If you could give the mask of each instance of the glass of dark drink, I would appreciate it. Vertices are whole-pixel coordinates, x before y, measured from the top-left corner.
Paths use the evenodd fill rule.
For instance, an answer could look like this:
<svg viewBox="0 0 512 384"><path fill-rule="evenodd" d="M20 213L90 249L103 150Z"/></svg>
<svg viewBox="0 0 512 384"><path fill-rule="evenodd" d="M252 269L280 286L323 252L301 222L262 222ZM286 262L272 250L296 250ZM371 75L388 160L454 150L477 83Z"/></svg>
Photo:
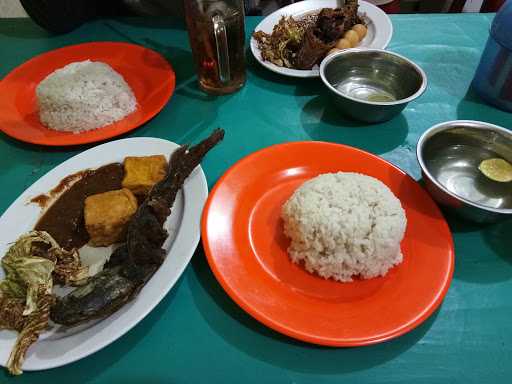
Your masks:
<svg viewBox="0 0 512 384"><path fill-rule="evenodd" d="M244 9L243 0L185 0L186 18L190 43L197 70L199 85L206 92L212 94L227 94L237 91L244 85L246 77L245 70L245 51L244 46L245 36Z"/></svg>

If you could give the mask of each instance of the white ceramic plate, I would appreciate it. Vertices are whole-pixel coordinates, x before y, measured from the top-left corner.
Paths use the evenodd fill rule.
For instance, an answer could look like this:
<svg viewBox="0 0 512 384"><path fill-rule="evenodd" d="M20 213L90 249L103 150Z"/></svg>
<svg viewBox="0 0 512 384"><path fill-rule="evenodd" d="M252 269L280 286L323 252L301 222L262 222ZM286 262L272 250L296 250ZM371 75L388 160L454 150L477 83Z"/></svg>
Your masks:
<svg viewBox="0 0 512 384"><path fill-rule="evenodd" d="M393 32L393 28L390 18L378 7L365 1L359 1L359 8L358 13L363 16L368 28L368 33L357 47L362 48L385 49L391 40ZM278 23L282 16L286 16L301 17L311 12L318 11L323 8L334 8L342 6L345 2L342 0L310 0L298 2L282 8L269 15L256 27L255 31L261 30L267 33L271 33L274 26ZM255 58L264 66L274 72L288 76L305 78L306 77L319 77L319 68L317 65L310 70L303 70L291 69L277 66L267 61L263 61L259 48L255 39L251 36L251 50Z"/></svg>
<svg viewBox="0 0 512 384"><path fill-rule="evenodd" d="M163 247L169 252L164 262L134 300L106 319L89 323L73 328L55 327L40 336L40 339L29 349L22 370L39 370L57 367L76 361L97 351L119 338L133 327L149 313L163 298L174 285L189 262L197 246L200 235L200 216L208 193L206 180L202 169L198 166L186 181L175 202L171 214L164 225L170 235ZM114 162L122 162L125 156L141 156L157 154L163 154L168 157L179 145L162 139L148 138L130 138L111 142L90 149L66 161L49 172L30 187L12 204L0 218L0 257L4 256L10 244L20 236L33 228L41 214L41 210L36 204L27 204L33 197L49 191L66 176L87 168L93 169ZM17 333L10 331L0 331L0 364L5 366ZM5 276L0 267L0 279Z"/></svg>
<svg viewBox="0 0 512 384"><path fill-rule="evenodd" d="M369 0L371 1L367 1L370 3L376 5L384 5L390 3L395 0Z"/></svg>

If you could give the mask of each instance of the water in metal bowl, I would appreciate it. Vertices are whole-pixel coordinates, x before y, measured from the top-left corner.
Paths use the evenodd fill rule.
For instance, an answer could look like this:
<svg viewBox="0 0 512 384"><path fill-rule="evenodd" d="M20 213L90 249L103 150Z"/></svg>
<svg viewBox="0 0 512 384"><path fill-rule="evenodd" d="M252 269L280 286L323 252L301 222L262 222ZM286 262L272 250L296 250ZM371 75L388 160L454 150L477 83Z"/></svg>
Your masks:
<svg viewBox="0 0 512 384"><path fill-rule="evenodd" d="M369 78L356 76L346 79L335 86L338 91L358 99L373 102L390 102L398 100L395 94L389 85Z"/></svg>
<svg viewBox="0 0 512 384"><path fill-rule="evenodd" d="M426 132L418 144L418 155L428 189L439 202L457 208L465 213L465 216L481 221L493 221L496 216L512 214L512 181L504 182L498 181L481 166L483 161L493 159L500 159L500 163L512 163L512 134L503 128L484 123L469 121L456 121L439 125Z"/></svg>
<svg viewBox="0 0 512 384"><path fill-rule="evenodd" d="M372 49L373 50L349 49L327 56L322 62L320 68L321 78L331 94L340 111L355 119L372 123L382 122L390 119L402 111L408 103L421 95L426 88L427 81L425 73L416 64L404 57L388 51Z"/></svg>
<svg viewBox="0 0 512 384"><path fill-rule="evenodd" d="M483 174L479 169L480 163L485 160L504 157L495 151L472 142L461 132L462 136L458 142L445 143L436 147L435 143L430 143L425 150L425 160L432 175L447 189L451 192L470 201L494 208L512 208L512 183L497 182ZM440 134L439 140L456 140L457 134Z"/></svg>

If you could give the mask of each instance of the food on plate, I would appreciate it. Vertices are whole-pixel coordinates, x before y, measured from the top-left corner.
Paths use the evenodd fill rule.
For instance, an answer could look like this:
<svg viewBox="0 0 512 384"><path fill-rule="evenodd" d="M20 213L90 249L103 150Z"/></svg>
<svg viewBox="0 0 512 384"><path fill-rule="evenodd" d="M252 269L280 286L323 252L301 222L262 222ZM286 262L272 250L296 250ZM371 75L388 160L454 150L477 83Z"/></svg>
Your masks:
<svg viewBox="0 0 512 384"><path fill-rule="evenodd" d="M335 48L339 50L347 49L352 47L352 45L350 41L344 38L337 40L337 42Z"/></svg>
<svg viewBox="0 0 512 384"><path fill-rule="evenodd" d="M133 192L133 194L145 196L154 185L165 177L167 169L167 162L165 156L161 155L152 155L154 156L136 157L126 157L124 161L124 177L122 183L123 187L127 188Z"/></svg>
<svg viewBox="0 0 512 384"><path fill-rule="evenodd" d="M343 37L337 41L335 47L329 50L328 54L326 56L349 48L356 47L366 34L367 29L364 25L360 24L356 24L353 28L345 33Z"/></svg>
<svg viewBox="0 0 512 384"><path fill-rule="evenodd" d="M85 227L90 237L89 243L93 246L106 246L123 241L126 233L127 224L137 209L137 199L129 189L123 187L123 189L106 192L89 196L85 199L84 214Z"/></svg>
<svg viewBox="0 0 512 384"><path fill-rule="evenodd" d="M317 64L339 43L339 49L354 47L362 38L358 37L364 32L361 27L366 28L357 12L358 8L357 0L347 0L343 8L323 8L317 14L309 15L299 19L295 19L291 16L282 18L273 29L272 34L268 34L262 31L256 31L253 35L257 42L263 59L281 67L300 69L310 69ZM358 24L357 31L350 30ZM351 46L346 46L348 41ZM340 39L346 40L340 43Z"/></svg>
<svg viewBox="0 0 512 384"><path fill-rule="evenodd" d="M359 40L360 41L366 36L367 32L367 27L363 24L357 24L353 26L352 29L354 31L358 34Z"/></svg>
<svg viewBox="0 0 512 384"><path fill-rule="evenodd" d="M385 275L390 268L402 262L400 243L404 235L407 219L399 200L384 183L372 177L356 173L339 172L323 174L308 181L298 188L282 207L282 214L285 235L292 240L287 252L294 263L303 263L308 272L315 273L324 278L330 278L342 282L349 282L355 277L367 279Z"/></svg>
<svg viewBox="0 0 512 384"><path fill-rule="evenodd" d="M111 124L124 118L136 110L137 102L134 93L123 77L106 63L95 61L86 60L79 62L74 62L54 71L39 83L36 89L36 95L39 111L39 116L41 123L50 129L77 133L102 127Z"/></svg>
<svg viewBox="0 0 512 384"><path fill-rule="evenodd" d="M57 298L57 302L51 312L51 318L54 322L70 326L76 325L95 318L102 318L111 314L121 307L126 302L134 298L164 260L166 253L162 248L168 234L162 226L171 212L171 208L178 192L182 187L185 180L201 161L208 151L216 145L223 138L224 132L217 129L212 135L194 147L182 146L171 155L168 172L165 178L154 186L129 223L126 236L126 242L115 251L106 269L90 279L87 284L61 298Z"/></svg>
<svg viewBox="0 0 512 384"><path fill-rule="evenodd" d="M68 188L51 205L36 226L51 229L55 234L66 233L62 238L67 247L61 247L52 234L44 230L34 230L20 237L10 248L1 261L7 278L0 282L0 328L18 331L19 335L7 365L9 372L19 374L27 350L48 326L49 317L54 323L69 326L108 316L136 297L145 284L164 261L167 252L162 247L168 236L164 224L171 211L176 196L187 178L210 149L223 139L224 131L219 129L196 146L182 146L172 153L170 163L162 180L156 183L139 206L132 192L121 187L124 174L122 165L117 163L106 165L95 170L86 170L69 176L60 183ZM93 243L110 241L124 230L126 242L119 244L108 260L99 260L93 249ZM52 287L57 284L68 287L78 287L60 298ZM76 215L60 222L55 216L66 215L66 207ZM81 257L83 249L93 263L86 265ZM68 205L71 198L79 200L75 205ZM110 248L100 247L100 255ZM127 221L127 227L121 230L122 222ZM71 222L77 224L71 229L67 228ZM50 192L49 200L56 197ZM107 219L101 218L100 211ZM91 238L86 230L91 230ZM74 232L81 233L74 237Z"/></svg>
<svg viewBox="0 0 512 384"><path fill-rule="evenodd" d="M45 232L33 231L22 236L11 246L2 260L2 266L5 272L5 279L0 282L0 329L10 329L19 332L18 336L7 363L7 368L11 374L17 375L22 373L21 368L26 351L38 338L40 333L47 328L50 311L50 307L55 301L52 291L54 280L61 281L79 280L87 274L76 261L76 253L67 251L61 248L49 234Z"/></svg>
<svg viewBox="0 0 512 384"><path fill-rule="evenodd" d="M482 161L479 166L479 169L485 176L494 181L501 182L508 182L512 181L512 164L503 159L499 158L490 158Z"/></svg>
<svg viewBox="0 0 512 384"><path fill-rule="evenodd" d="M157 267L152 265L144 265L139 268L140 279L128 277L124 276L122 268L109 268L105 269L90 280L87 284L77 288L56 303L51 310L51 320L62 325L73 326L86 322L92 319L107 317L115 312L136 296L137 290L143 286L156 270Z"/></svg>
<svg viewBox="0 0 512 384"><path fill-rule="evenodd" d="M258 43L261 54L263 60L272 62L274 64L281 67L294 68L297 54L300 48L307 25L310 20L297 20L292 17L285 17L283 16L278 23L274 26L272 34L268 34L262 31L256 31L253 35Z"/></svg>
<svg viewBox="0 0 512 384"><path fill-rule="evenodd" d="M346 2L345 7L336 9L326 8L321 10L315 23L305 32L304 41L297 55L296 67L299 69L310 69L324 58L327 52L334 47L339 39L354 25L362 22L357 14L358 5L357 0L351 0Z"/></svg>
<svg viewBox="0 0 512 384"><path fill-rule="evenodd" d="M355 31L351 30L349 30L344 34L343 39L350 41L351 47L355 47L359 42L359 36Z"/></svg>
<svg viewBox="0 0 512 384"><path fill-rule="evenodd" d="M20 332L23 328L25 321L23 317L23 313L25 306L25 300L21 298L12 297L8 297L2 294L0 297L0 330L6 329L9 330L14 330Z"/></svg>
<svg viewBox="0 0 512 384"><path fill-rule="evenodd" d="M122 182L124 174L122 165L118 163L106 165L94 170L85 170L69 176L64 179L54 190L50 191L48 198L51 200L58 196L58 199L52 203L39 220L35 227L36 230L48 232L57 242L62 247L66 249L78 249L85 245L90 239L84 224L83 215L85 199L89 196L113 190L118 190L122 188ZM67 180L72 180L72 183L68 183ZM52 193L54 191L58 193Z"/></svg>

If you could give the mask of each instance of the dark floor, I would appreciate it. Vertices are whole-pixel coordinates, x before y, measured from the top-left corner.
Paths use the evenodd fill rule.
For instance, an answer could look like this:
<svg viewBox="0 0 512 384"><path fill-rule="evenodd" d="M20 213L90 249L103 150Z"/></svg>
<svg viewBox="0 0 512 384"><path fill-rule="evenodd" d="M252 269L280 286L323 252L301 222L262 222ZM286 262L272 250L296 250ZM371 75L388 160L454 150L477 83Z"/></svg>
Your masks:
<svg viewBox="0 0 512 384"><path fill-rule="evenodd" d="M269 14L282 7L297 1L289 0L245 0L246 15L265 15Z"/></svg>

